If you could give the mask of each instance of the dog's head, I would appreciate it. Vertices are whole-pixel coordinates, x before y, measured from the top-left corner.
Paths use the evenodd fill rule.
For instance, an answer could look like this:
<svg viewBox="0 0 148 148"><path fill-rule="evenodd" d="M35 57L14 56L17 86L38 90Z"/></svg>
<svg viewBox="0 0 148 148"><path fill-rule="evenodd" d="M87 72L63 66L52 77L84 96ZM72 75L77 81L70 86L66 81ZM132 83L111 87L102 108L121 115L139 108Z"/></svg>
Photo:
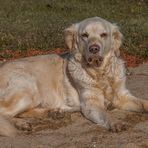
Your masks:
<svg viewBox="0 0 148 148"><path fill-rule="evenodd" d="M100 66L103 61L103 60L107 54L108 53L113 51L117 57L120 53L119 48L121 46L122 40L122 35L119 30L119 29L116 25L109 22L101 18L97 17L92 17L94 18L89 18L82 21L78 23L74 24L65 30L65 40L67 45L70 50L80 54L90 66Z"/></svg>

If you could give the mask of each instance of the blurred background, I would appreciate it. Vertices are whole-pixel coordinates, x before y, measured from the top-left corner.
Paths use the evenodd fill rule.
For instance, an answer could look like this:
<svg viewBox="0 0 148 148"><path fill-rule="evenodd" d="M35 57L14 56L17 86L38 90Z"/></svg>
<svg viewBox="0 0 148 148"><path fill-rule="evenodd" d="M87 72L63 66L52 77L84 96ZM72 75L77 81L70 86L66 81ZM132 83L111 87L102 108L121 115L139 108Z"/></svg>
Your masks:
<svg viewBox="0 0 148 148"><path fill-rule="evenodd" d="M28 49L40 49L46 51L51 49L60 48L65 48L64 39L64 29L73 23L78 22L88 17L98 16L108 20L109 21L117 24L124 36L124 40L123 45L121 49L123 52L145 58L148 58L148 0L0 0L0 49L1 53L5 50L18 51L24 51ZM5 54L0 54L0 57L5 56L10 56Z"/></svg>

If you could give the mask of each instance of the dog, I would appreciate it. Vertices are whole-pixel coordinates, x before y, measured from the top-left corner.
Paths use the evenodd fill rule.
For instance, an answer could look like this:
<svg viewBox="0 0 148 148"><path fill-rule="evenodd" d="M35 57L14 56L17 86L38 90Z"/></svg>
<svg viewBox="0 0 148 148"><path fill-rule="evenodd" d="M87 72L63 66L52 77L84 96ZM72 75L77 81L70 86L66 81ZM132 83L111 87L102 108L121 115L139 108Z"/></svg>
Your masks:
<svg viewBox="0 0 148 148"><path fill-rule="evenodd" d="M134 96L125 87L126 77L124 62L120 57L120 51L119 49L122 43L122 35L117 26L99 17L93 17L72 25L65 30L65 42L70 51L68 55L58 55L54 54L23 58L9 62L0 63L0 135L12 136L17 132L13 125L9 122L12 118L25 113L29 116L33 114L37 115L51 109L70 112L79 111L89 120L107 129L111 129L115 127L112 124L107 113L108 106L111 105L116 108L129 111L142 112L148 112L148 101L146 100L139 99Z"/></svg>

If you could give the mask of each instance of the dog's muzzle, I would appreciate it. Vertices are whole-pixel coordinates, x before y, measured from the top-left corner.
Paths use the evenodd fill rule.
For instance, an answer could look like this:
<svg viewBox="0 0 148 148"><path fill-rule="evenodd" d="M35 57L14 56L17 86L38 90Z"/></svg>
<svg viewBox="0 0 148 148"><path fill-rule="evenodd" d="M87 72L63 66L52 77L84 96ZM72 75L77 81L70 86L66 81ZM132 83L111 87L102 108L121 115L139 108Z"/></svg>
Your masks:
<svg viewBox="0 0 148 148"><path fill-rule="evenodd" d="M89 49L89 53L86 60L87 60L88 65L93 66L98 66L96 67L100 66L103 61L103 58L100 54L100 46L96 44L94 44L90 46Z"/></svg>
<svg viewBox="0 0 148 148"><path fill-rule="evenodd" d="M99 56L94 56L96 57L88 57L87 61L88 65L93 66L99 67L102 63L103 61L103 57Z"/></svg>

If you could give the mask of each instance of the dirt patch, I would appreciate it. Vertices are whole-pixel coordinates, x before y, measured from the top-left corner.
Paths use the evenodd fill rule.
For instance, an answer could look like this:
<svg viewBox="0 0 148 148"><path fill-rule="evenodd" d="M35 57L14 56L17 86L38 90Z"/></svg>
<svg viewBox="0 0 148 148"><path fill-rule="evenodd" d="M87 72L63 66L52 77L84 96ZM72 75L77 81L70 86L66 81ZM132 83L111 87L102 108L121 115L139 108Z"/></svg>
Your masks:
<svg viewBox="0 0 148 148"><path fill-rule="evenodd" d="M56 112L51 111L53 112L49 111L47 116L36 118L17 118L13 119L13 122L16 127L16 128L20 130L26 134L30 134L38 131L49 129L58 129L62 127L66 126L72 123L71 114L67 112L62 112L54 111Z"/></svg>
<svg viewBox="0 0 148 148"><path fill-rule="evenodd" d="M16 137L17 141L13 142L12 143L12 139L3 137L0 139L0 143L5 147L11 146L17 148L21 147L26 148L47 148L51 147L58 148L107 148L105 147L112 148L144 148L148 147L148 142L147 144L148 136L148 118L147 114L141 114L123 111L115 109L110 112L111 118L127 124L127 129L117 133L107 131L107 130L89 121L82 116L80 112L74 113L68 113L50 112L48 118L32 119L23 119L32 125L30 131L26 131L26 129L21 129L20 135ZM9 140L9 144L5 142ZM2 142L3 139L3 144Z"/></svg>
<svg viewBox="0 0 148 148"><path fill-rule="evenodd" d="M146 114L139 114L141 113L137 114L139 113L134 113L130 114L128 113L125 118L124 121L134 126L135 125L141 122L143 122L148 121L148 115Z"/></svg>

